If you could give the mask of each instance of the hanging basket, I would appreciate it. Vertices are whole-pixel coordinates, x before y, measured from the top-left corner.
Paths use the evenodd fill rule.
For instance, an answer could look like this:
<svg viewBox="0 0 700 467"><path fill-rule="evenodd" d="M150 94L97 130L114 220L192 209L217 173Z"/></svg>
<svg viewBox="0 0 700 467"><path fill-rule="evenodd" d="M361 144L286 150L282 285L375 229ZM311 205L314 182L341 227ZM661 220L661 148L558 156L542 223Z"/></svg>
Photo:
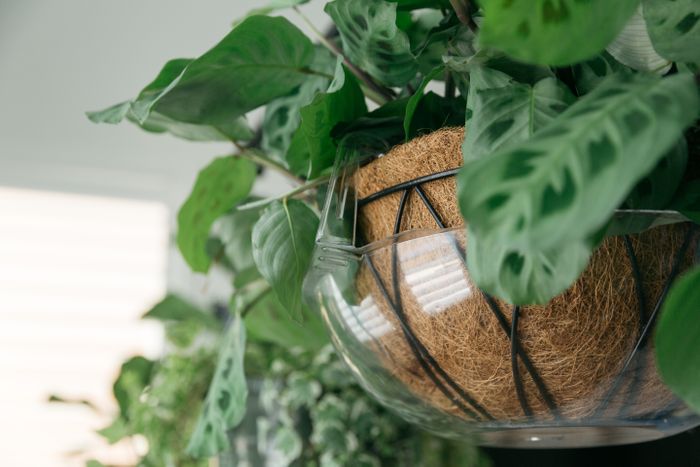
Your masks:
<svg viewBox="0 0 700 467"><path fill-rule="evenodd" d="M454 177L462 162L463 129L443 129L391 149L385 156L342 160L331 182L321 224L314 261L304 287L308 303L322 311L336 345L365 388L387 406L431 431L452 437L473 436L475 441L487 445L545 447L589 446L635 442L662 437L695 426L700 422L662 383L655 367L651 337L660 306L673 279L692 264L698 238L689 223L658 226L634 235L608 237L594 253L587 269L570 288L543 306L512 306L481 291L472 281L465 265L466 233L456 202ZM644 212L620 212L621 220L647 226L652 222Z"/></svg>

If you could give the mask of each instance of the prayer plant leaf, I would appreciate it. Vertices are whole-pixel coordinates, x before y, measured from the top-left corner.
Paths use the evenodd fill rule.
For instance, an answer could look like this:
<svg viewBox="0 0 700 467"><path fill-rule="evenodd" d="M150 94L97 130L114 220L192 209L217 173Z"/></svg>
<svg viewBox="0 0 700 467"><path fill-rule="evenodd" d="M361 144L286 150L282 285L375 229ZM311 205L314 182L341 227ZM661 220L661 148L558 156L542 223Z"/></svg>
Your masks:
<svg viewBox="0 0 700 467"><path fill-rule="evenodd" d="M212 260L207 253L207 242L211 228L214 221L248 196L256 176L256 168L253 163L245 159L227 156L214 159L209 165L199 172L195 184L191 193L180 209L177 219L178 224L177 243L183 257L194 271L206 273Z"/></svg>
<svg viewBox="0 0 700 467"><path fill-rule="evenodd" d="M266 106L264 119L262 125L263 130L261 145L264 152L275 159L283 161L291 143L294 134L298 128L301 121L300 110L311 103L317 94L328 89L331 79L327 76L309 76L299 87L296 91L289 95L276 99ZM314 60L310 68L330 76L334 73L337 60L325 47L317 46Z"/></svg>
<svg viewBox="0 0 700 467"><path fill-rule="evenodd" d="M656 330L655 343L657 362L660 373L664 381L671 389L675 393L696 411L700 412L700 321L698 317L700 310L700 268L696 267L677 280L666 299Z"/></svg>
<svg viewBox="0 0 700 467"><path fill-rule="evenodd" d="M653 46L660 55L669 60L680 62L686 62L700 64L700 3L696 0L643 0L643 14Z"/></svg>
<svg viewBox="0 0 700 467"><path fill-rule="evenodd" d="M574 76L574 82L577 92L581 95L587 94L600 84L604 79L613 74L623 72L624 66L618 62L608 53L605 52L589 60L572 66L572 72Z"/></svg>
<svg viewBox="0 0 700 467"><path fill-rule="evenodd" d="M198 420L187 447L187 454L197 458L210 457L229 448L230 444L227 432L239 424L246 412L246 404L248 392L244 370L244 359L246 335L242 319L236 314L232 320L224 339L219 355L214 375Z"/></svg>
<svg viewBox="0 0 700 467"><path fill-rule="evenodd" d="M648 75L629 75L613 76L568 109L549 125L524 142L504 147L490 156L467 162L458 177L459 199L461 210L473 237L497 246L499 263L481 271L470 258L470 269L478 285L493 294L497 282L501 297L517 304L542 302L551 297L553 290L522 290L523 279L503 283L500 279L514 278L507 271L522 271L527 264L537 264L535 255L559 255L564 247L581 249L604 228L612 214L639 180L651 170L681 136L684 128L693 121L698 111L698 95L692 75L684 74L662 79ZM561 272L552 268L560 261L542 262L541 271L552 277ZM530 281L533 286L544 283L543 279ZM566 265L580 264L582 270L583 263L571 260Z"/></svg>
<svg viewBox="0 0 700 467"><path fill-rule="evenodd" d="M382 83L391 86L403 86L415 77L418 67L415 57L411 53L408 36L396 26L396 4L380 0L336 0L326 5L325 10L331 17L339 31L344 51L354 64Z"/></svg>
<svg viewBox="0 0 700 467"><path fill-rule="evenodd" d="M154 111L171 119L181 122L219 126L228 124L251 110L290 93L313 73L308 68L313 59L314 51L311 41L297 28L286 19L278 17L253 16L244 20L216 45L207 52L187 65L178 77L166 87L153 95L145 109L135 112L141 121L145 113Z"/></svg>
<svg viewBox="0 0 700 467"><path fill-rule="evenodd" d="M465 161L481 158L497 150L506 145L525 141L536 132L548 124L574 101L574 97L562 83L552 77L542 79L533 85L519 83L502 72L482 67L476 67L470 74L470 85L467 103L467 112L471 117L468 123L463 148Z"/></svg>
<svg viewBox="0 0 700 467"><path fill-rule="evenodd" d="M514 58L525 62L559 66L572 64L591 58L602 51L620 32L639 4L639 0L617 0L613 2L606 0L480 0L480 4L484 13L484 19L480 31L480 40L482 45L502 50Z"/></svg>
<svg viewBox="0 0 700 467"><path fill-rule="evenodd" d="M260 272L272 287L280 302L297 322L303 320L301 297L302 284L312 256L319 220L315 213L301 201L290 199L280 202L274 202L265 210L253 229L253 256Z"/></svg>
<svg viewBox="0 0 700 467"><path fill-rule="evenodd" d="M167 132L181 138L194 141L243 141L252 139L253 134L244 117L239 117L220 125L203 125L176 121L150 109L157 96L161 93L177 79L185 68L191 63L193 59L175 59L166 63L154 80L143 89L136 99L118 104L101 111L87 113L88 118L95 123L102 123L117 124L126 118L148 132L161 133Z"/></svg>
<svg viewBox="0 0 700 467"><path fill-rule="evenodd" d="M365 114L367 110L362 91L354 76L347 72L339 59L334 80L329 87L326 93L317 93L312 102L300 110L301 122L291 141L286 157L287 163L292 171L309 179L315 178L324 170L334 165L337 147L331 136L332 129L341 122L350 122Z"/></svg>
<svg viewBox="0 0 700 467"><path fill-rule="evenodd" d="M469 270L472 278L482 290L516 304L546 303L553 297L567 289L577 278L586 266L593 247L592 242L578 240L551 250L540 251L532 249L520 250L516 247L500 243L487 236L476 236L468 229L468 247L467 258Z"/></svg>
<svg viewBox="0 0 700 467"><path fill-rule="evenodd" d="M688 155L688 150L685 138L681 138L678 143L669 150L659 161L653 171L640 180L627 198L624 206L631 209L650 209L654 210L666 208L676 192L680 184L687 165Z"/></svg>

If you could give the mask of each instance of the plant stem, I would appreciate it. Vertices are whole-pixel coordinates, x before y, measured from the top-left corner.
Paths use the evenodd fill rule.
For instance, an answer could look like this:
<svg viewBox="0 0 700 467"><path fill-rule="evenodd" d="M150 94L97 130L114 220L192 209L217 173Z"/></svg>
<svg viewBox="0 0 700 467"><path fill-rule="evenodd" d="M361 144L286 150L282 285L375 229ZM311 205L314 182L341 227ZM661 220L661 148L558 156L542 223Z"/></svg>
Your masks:
<svg viewBox="0 0 700 467"><path fill-rule="evenodd" d="M394 99L395 96L393 91L376 83L368 74L352 63L334 43L324 36L302 12L295 5L294 10L317 37L320 43L336 55L343 58L343 62L354 75L365 85L365 89L368 91L366 95L377 104L382 105L389 101Z"/></svg>
<svg viewBox="0 0 700 467"><path fill-rule="evenodd" d="M264 206L274 201L286 199L309 190L325 183L330 179L327 176L314 179L303 184L284 194L278 196L252 202L237 206L236 210L249 210Z"/></svg>
<svg viewBox="0 0 700 467"><path fill-rule="evenodd" d="M244 306L240 313L241 319L245 318L248 312L253 309L253 307L269 293L272 291L271 286L268 284L251 300Z"/></svg>
<svg viewBox="0 0 700 467"><path fill-rule="evenodd" d="M446 69L445 72L445 97L451 99L455 97L455 82L452 75L450 71Z"/></svg>
<svg viewBox="0 0 700 467"><path fill-rule="evenodd" d="M297 184L304 184L304 180L301 178L294 175L290 172L282 165L268 158L261 156L259 152L255 149L248 149L235 145L242 151L239 153L234 155L234 157L240 157L251 161L261 166L272 170L282 175Z"/></svg>
<svg viewBox="0 0 700 467"><path fill-rule="evenodd" d="M469 27L470 30L475 33L478 31L478 26L473 19L471 14L472 8L470 0L450 0L450 4L451 4L460 21L461 22Z"/></svg>

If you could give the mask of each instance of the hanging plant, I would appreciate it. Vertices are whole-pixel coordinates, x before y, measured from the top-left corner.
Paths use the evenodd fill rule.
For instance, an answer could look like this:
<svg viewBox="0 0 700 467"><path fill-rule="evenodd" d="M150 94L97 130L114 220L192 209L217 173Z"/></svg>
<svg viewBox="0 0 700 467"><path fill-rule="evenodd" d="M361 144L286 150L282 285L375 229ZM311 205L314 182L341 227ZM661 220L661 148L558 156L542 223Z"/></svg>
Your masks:
<svg viewBox="0 0 700 467"><path fill-rule="evenodd" d="M590 305L602 305L601 287L613 298L617 285L653 281L647 300L630 289L639 308L659 304L633 317L611 297L610 308L593 306L589 333L569 334L573 346L600 331L605 337L587 350L605 356L608 345L621 344L617 358L584 360L599 369L609 364L606 377L580 376L582 382L603 392L599 397L611 404L613 387L620 384L634 358L655 375L654 363L634 355L639 344L649 341L658 316L657 363L666 384L696 410L700 410L700 319L688 311L700 308L692 292L700 286L690 258L696 242L688 223L700 221L699 117L700 6L692 0L627 0L623 1L525 0L334 0L324 6L334 27L322 33L303 14L298 1L275 1L240 20L222 40L198 58L173 60L133 99L88 115L92 121L113 124L127 119L143 129L196 141L227 140L233 144L232 154L216 159L201 171L178 216L178 248L193 270L203 273L224 264L233 271L235 289L231 308L237 328L223 352L243 347L247 328L275 338L317 320L317 296L303 300L303 283L310 269L318 280L319 256L325 255L327 273L353 287L338 290L348 306L359 306L356 300L383 293L378 288L369 294L371 249L362 249L357 240L394 242L373 280L397 280L380 311L390 302L396 307L405 265L392 266L392 259L408 244L394 236L404 230L433 229L426 237L452 232L452 247L465 250L467 276L488 306L520 310L493 324L504 348L494 350L501 360L507 354L513 372L498 390L512 388L495 421L524 418L530 423L559 418L565 396L537 375L544 362L529 356L535 320L575 320L577 299ZM393 367L381 359L373 361L411 395L394 403L434 417L433 408L452 415L463 406L474 414L466 419L489 419L488 394L465 401L457 387L479 380L472 375L461 381L434 359L429 344L444 345L455 320L431 339L398 320L392 323L403 330L402 344L378 345L403 354L413 363ZM246 395L244 378L233 378L229 358L221 357L191 451L207 456L224 447L225 433L239 422ZM356 193L358 173L366 175L375 194L423 176L442 181L440 196L414 181L402 202L399 188L392 192L395 203L372 215L347 203ZM250 194L262 171L280 172L291 185L288 191L264 200ZM376 156L402 142L415 158L380 158L357 173L357 155ZM323 313L345 357L362 361L366 354L350 353L341 338L338 312ZM253 322L268 316L272 302L292 318L271 330ZM314 35L310 38L287 19L268 15L289 7ZM245 115L264 107L262 126L252 130ZM588 405L579 412L598 417L605 410ZM638 249L644 242L658 244L656 255ZM223 380L231 402L218 405ZM638 255L651 263L627 270ZM563 350L546 362L579 355ZM389 405L388 397L366 379L365 383ZM555 336L545 329L538 339L551 344ZM431 145L419 137L441 129ZM317 236L337 248L331 252L315 241ZM525 335L523 346L518 348L518 319ZM350 250L365 262L351 267ZM625 331L617 338L607 331L617 325ZM602 273L626 276L605 283ZM666 269L659 266L671 256L678 260ZM439 379L434 388L421 387L425 380ZM454 354L463 355L464 348L447 346ZM573 288L586 289L578 296L567 295ZM562 369L553 376L568 384ZM420 381L412 386L404 369ZM663 413L655 405L643 413ZM438 391L445 400L430 399ZM531 377L520 382L521 370Z"/></svg>

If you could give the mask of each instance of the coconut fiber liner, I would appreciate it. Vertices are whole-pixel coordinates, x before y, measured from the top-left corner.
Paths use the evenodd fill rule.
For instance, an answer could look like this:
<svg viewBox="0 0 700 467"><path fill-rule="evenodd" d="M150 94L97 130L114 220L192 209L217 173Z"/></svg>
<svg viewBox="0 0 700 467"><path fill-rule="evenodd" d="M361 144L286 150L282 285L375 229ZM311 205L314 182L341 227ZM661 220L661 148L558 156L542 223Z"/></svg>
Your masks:
<svg viewBox="0 0 700 467"><path fill-rule="evenodd" d="M608 237L594 253L584 274L567 290L545 305L515 307L481 292L470 279L464 263L465 229L457 229L453 234L411 239L366 254L358 273L357 288L360 301L371 298L392 329L369 342L383 366L410 389L412 393L429 404L464 419L486 421L512 421L521 419L581 421L617 417L632 419L655 418L679 408L680 404L662 383L655 368L651 336L660 301L675 276L691 265L697 236L688 223L657 227L636 235ZM398 146L357 170L353 179L359 204L358 233L367 244L407 230L463 226L455 195L455 171L462 163L461 146L465 130L448 127ZM427 311L426 303L441 295L457 297Z"/></svg>

